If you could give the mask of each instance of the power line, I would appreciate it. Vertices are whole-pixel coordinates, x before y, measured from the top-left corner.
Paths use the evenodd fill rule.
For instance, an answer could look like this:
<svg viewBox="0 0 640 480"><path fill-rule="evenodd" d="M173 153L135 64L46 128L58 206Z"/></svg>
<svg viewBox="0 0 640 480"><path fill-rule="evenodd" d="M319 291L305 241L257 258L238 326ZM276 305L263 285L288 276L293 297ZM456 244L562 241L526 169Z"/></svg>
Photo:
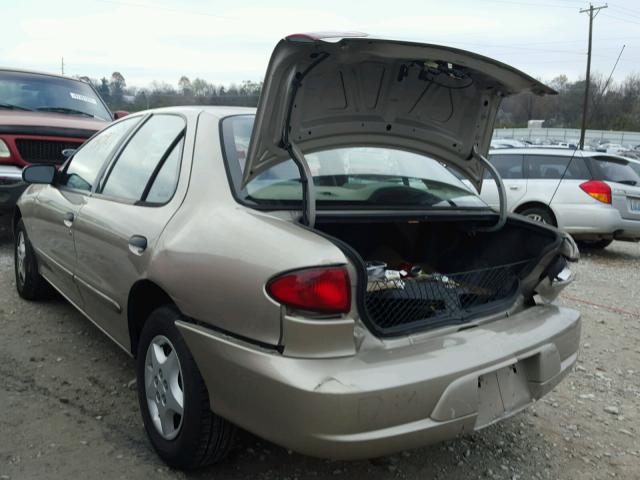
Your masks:
<svg viewBox="0 0 640 480"><path fill-rule="evenodd" d="M242 18L226 16L205 12L199 12L186 10L177 8L167 7L155 4L151 5L118 0L95 0L100 2L145 9L157 10L161 10L192 15L212 17L228 20L242 21Z"/></svg>
<svg viewBox="0 0 640 480"><path fill-rule="evenodd" d="M616 4L617 5L610 4L609 6L616 9L632 15L636 15L636 16L640 15L640 11L627 8L628 7L623 7Z"/></svg>
<svg viewBox="0 0 640 480"><path fill-rule="evenodd" d="M509 0L487 0L485 1L496 3L510 4L517 5L522 5L540 7L559 8L570 9L574 9L577 7L567 5L547 4L534 3L517 1Z"/></svg>
<svg viewBox="0 0 640 480"><path fill-rule="evenodd" d="M629 23L637 25L640 25L640 21L636 21L624 18L617 17L609 14L603 14L603 16L620 21Z"/></svg>

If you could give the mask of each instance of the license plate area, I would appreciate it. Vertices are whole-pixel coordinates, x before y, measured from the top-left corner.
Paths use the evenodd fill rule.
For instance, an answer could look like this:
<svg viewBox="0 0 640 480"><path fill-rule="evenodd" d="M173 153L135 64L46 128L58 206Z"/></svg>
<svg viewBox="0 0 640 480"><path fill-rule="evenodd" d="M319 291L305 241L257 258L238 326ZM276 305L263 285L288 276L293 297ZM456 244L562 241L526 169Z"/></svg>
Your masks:
<svg viewBox="0 0 640 480"><path fill-rule="evenodd" d="M628 198L629 206L630 211L640 213L640 198L630 198L632 197Z"/></svg>
<svg viewBox="0 0 640 480"><path fill-rule="evenodd" d="M478 414L476 422L476 430L492 424L519 411L531 402L531 396L524 370L521 364L517 363L483 375L478 378Z"/></svg>

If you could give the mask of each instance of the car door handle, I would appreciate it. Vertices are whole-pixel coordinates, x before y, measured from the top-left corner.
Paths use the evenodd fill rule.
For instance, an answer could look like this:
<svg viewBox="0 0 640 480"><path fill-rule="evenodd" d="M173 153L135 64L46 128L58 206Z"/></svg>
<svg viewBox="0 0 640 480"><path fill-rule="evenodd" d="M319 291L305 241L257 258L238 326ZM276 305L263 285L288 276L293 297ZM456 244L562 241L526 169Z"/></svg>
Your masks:
<svg viewBox="0 0 640 480"><path fill-rule="evenodd" d="M144 236L138 235L133 235L128 241L130 251L136 255L141 255L146 249L148 244L147 240Z"/></svg>
<svg viewBox="0 0 640 480"><path fill-rule="evenodd" d="M70 212L67 212L64 216L63 221L64 225L69 228L71 228L75 217L74 213Z"/></svg>
<svg viewBox="0 0 640 480"><path fill-rule="evenodd" d="M517 190L521 187L514 185L513 185L508 188L511 190Z"/></svg>

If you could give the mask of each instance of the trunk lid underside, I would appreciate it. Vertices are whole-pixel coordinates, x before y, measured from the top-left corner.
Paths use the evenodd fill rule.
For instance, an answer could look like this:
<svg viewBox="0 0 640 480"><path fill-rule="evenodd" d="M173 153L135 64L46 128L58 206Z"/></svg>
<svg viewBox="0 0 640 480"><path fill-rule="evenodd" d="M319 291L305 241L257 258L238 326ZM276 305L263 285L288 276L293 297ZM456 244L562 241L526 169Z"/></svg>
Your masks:
<svg viewBox="0 0 640 480"><path fill-rule="evenodd" d="M551 94L555 92L531 77L505 64L473 53L443 46L377 39L365 35L345 37L310 35L291 35L277 45L270 60L251 138L243 180L245 184L270 167L290 158L292 143L303 153L357 145L395 148L429 156L452 166L467 176L480 189L484 167L472 154L475 147L482 156L488 152L496 112L503 97L519 92L530 91L536 94Z"/></svg>

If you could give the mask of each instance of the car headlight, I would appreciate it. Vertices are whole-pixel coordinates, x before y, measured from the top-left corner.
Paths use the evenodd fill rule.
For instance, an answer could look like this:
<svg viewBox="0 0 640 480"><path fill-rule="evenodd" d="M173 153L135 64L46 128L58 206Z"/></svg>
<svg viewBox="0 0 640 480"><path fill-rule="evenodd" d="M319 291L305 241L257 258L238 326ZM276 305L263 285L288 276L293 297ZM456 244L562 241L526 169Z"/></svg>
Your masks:
<svg viewBox="0 0 640 480"><path fill-rule="evenodd" d="M0 158L7 158L11 156L11 153L6 143L1 139L0 140Z"/></svg>

